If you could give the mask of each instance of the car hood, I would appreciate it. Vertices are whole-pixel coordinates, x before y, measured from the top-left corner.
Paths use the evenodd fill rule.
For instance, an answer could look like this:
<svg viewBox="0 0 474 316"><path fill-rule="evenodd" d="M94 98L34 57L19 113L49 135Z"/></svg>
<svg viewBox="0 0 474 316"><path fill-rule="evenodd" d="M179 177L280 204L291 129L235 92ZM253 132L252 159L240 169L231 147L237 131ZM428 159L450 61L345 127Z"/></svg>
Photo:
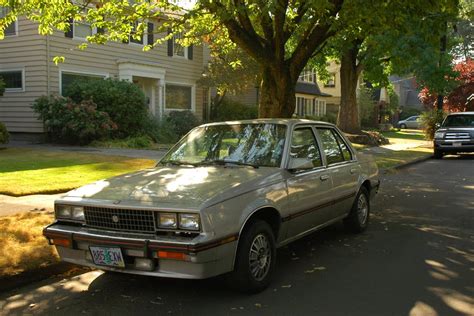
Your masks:
<svg viewBox="0 0 474 316"><path fill-rule="evenodd" d="M101 200L114 201L123 205L144 205L148 206L178 208L182 207L193 209L217 203L225 199L253 190L268 183L272 183L281 179L280 169L263 167L259 168L214 166L208 167L185 167L173 166L171 167L160 167L148 169L103 180L81 187L68 193L65 198L84 198L94 200Z"/></svg>

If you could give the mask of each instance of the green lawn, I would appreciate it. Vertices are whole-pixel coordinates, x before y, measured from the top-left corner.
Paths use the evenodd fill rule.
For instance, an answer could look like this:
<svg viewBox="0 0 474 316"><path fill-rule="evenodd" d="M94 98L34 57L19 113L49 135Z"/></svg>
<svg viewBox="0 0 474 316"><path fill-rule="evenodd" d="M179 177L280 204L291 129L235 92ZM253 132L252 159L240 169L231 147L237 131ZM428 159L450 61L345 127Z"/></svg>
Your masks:
<svg viewBox="0 0 474 316"><path fill-rule="evenodd" d="M395 130L391 130L393 131L382 132L382 133L386 138L407 139L424 141L425 140L425 136L423 131L421 130L401 130L399 131Z"/></svg>
<svg viewBox="0 0 474 316"><path fill-rule="evenodd" d="M0 194L18 196L34 194L58 193L67 191L97 180L154 166L155 162L151 160L112 156L78 153L16 148L0 149Z"/></svg>

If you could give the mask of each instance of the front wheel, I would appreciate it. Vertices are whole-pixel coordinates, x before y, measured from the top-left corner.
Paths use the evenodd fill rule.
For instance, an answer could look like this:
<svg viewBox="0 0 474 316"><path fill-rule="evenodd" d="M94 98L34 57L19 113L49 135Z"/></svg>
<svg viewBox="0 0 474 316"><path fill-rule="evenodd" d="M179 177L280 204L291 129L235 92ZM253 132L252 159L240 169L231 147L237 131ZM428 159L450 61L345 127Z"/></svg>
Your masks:
<svg viewBox="0 0 474 316"><path fill-rule="evenodd" d="M248 293L255 293L263 291L270 283L274 270L276 259L276 250L274 234L268 223L258 220L253 223L242 233L238 247L236 260L234 270L229 277L230 285L240 291Z"/></svg>
<svg viewBox="0 0 474 316"><path fill-rule="evenodd" d="M369 219L370 213L370 206L369 193L365 187L361 187L357 195L351 210L348 216L344 220L344 225L351 231L357 233L363 232L368 226Z"/></svg>
<svg viewBox="0 0 474 316"><path fill-rule="evenodd" d="M399 128L400 126L400 129L406 129L407 128L406 124L400 124Z"/></svg>

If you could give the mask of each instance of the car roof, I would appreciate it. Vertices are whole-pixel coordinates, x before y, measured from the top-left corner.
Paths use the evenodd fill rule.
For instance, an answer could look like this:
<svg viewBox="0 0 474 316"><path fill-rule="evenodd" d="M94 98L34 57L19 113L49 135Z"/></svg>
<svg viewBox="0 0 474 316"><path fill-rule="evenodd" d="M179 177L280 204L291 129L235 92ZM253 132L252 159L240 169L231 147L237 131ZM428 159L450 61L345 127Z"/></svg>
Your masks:
<svg viewBox="0 0 474 316"><path fill-rule="evenodd" d="M447 114L450 116L451 115L474 115L474 111L469 111L465 112L457 112Z"/></svg>
<svg viewBox="0 0 474 316"><path fill-rule="evenodd" d="M317 121L305 119L285 118L262 118L264 119L242 120L228 121L216 122L204 124L202 126L226 125L243 124L260 124L264 123L269 124L275 124L286 125L289 127L302 124L313 124L324 125L334 127L335 125L327 122L321 121Z"/></svg>

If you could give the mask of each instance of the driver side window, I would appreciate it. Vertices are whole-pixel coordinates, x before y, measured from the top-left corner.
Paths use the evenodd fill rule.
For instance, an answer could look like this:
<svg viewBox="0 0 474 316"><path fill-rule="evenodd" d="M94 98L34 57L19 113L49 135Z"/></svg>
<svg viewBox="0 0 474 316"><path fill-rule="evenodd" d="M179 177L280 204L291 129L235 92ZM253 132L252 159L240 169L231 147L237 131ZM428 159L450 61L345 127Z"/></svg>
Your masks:
<svg viewBox="0 0 474 316"><path fill-rule="evenodd" d="M292 137L291 143L290 154L293 166L298 169L310 169L322 166L322 160L321 155L313 131L311 127L306 127L300 128L294 130Z"/></svg>

